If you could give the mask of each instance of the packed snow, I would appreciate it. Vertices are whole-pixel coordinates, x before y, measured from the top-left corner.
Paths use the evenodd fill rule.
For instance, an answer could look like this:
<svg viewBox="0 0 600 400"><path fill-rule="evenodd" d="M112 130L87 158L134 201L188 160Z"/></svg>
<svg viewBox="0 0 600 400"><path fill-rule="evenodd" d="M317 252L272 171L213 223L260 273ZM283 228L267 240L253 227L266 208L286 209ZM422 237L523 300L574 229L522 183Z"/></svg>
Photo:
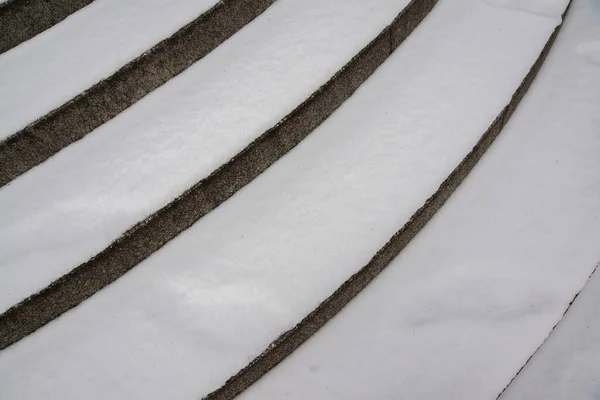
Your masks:
<svg viewBox="0 0 600 400"><path fill-rule="evenodd" d="M592 2L575 0L561 32L541 72L508 125L456 193L398 258L361 294L302 347L242 395L241 399L287 398L292 399L495 399L547 336L600 259L600 142L598 109L600 105L600 69L578 52L580 47L600 38L600 8ZM599 397L600 324L600 278L597 272L549 339L501 399L595 399Z"/></svg>
<svg viewBox="0 0 600 400"><path fill-rule="evenodd" d="M0 209L11 211L0 215L0 312L44 287L106 247L121 234L219 167L300 104L374 38L400 12L407 1L387 0L363 0L350 3L346 0L281 0L274 4L250 24L193 66L84 138L0 190Z"/></svg>
<svg viewBox="0 0 600 400"><path fill-rule="evenodd" d="M11 398L199 398L218 387L264 349L277 335L293 326L366 262L432 193L471 148L509 100L557 24L557 20L487 5L478 0L448 0L441 2L400 48L338 111L290 153L237 194L127 274L63 316L2 352L0 385ZM446 285L462 283L452 270L439 274L429 292L438 306L440 318L452 313L452 301L444 309ZM528 295L513 281L516 299L503 304L517 304ZM407 312L414 306L414 319L422 318L418 301L404 304ZM462 305L479 299L476 292L462 296ZM475 278L462 282L470 290ZM481 271L482 282L494 282ZM573 276L571 286L580 283Z"/></svg>
<svg viewBox="0 0 600 400"><path fill-rule="evenodd" d="M6 138L47 113L63 104L101 80L108 77L120 68L159 42L175 33L178 29L198 16L215 4L218 0L95 0L57 24L27 41L0 55L0 140Z"/></svg>

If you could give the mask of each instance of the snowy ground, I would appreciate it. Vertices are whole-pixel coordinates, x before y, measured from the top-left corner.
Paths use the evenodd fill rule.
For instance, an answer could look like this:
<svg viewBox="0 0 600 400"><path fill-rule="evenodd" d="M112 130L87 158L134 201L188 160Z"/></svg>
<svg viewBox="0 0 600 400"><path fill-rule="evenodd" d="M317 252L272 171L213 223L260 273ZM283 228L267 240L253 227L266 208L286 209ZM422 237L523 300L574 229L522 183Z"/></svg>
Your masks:
<svg viewBox="0 0 600 400"><path fill-rule="evenodd" d="M600 398L600 306L600 273L596 272L578 297L568 313L534 357L502 396L499 400L522 399L580 399L592 400Z"/></svg>
<svg viewBox="0 0 600 400"><path fill-rule="evenodd" d="M477 0L448 0L441 2L390 59L344 105L300 145L244 189L125 276L73 310L1 353L0 383L10 398L118 398L197 398L213 390L265 348L278 334L294 325L351 274L363 266L424 201L462 159L508 101L560 20L490 5ZM446 290L460 281L451 269L424 277L438 276L429 290L443 321ZM420 302L410 302L416 320L422 316ZM483 273L464 282L467 287L479 277L484 283L493 280ZM165 182L185 172L175 167L172 175L164 175ZM573 277L569 290L581 282ZM414 283L409 276L403 285ZM146 159L148 169L155 161ZM288 22L284 31L292 31ZM31 173L15 182L23 182ZM131 182L123 183L130 190Z"/></svg>
<svg viewBox="0 0 600 400"><path fill-rule="evenodd" d="M50 111L58 107L101 80L111 75L118 69L179 29L215 4L218 0L173 0L166 2L162 0L96 0L68 17L60 23L8 51L0 56L0 140L4 139Z"/></svg>
<svg viewBox="0 0 600 400"><path fill-rule="evenodd" d="M600 157L598 106L600 102L600 74L593 49L600 38L600 8L595 2L575 0L562 31L536 81L504 131L456 193L409 246L361 295L288 359L242 395L242 399L286 398L293 399L393 399L397 398L494 399L551 331L600 258ZM505 395L507 399L595 399L599 397L600 321L597 304L600 297L600 280L596 275L554 334Z"/></svg>
<svg viewBox="0 0 600 400"><path fill-rule="evenodd" d="M281 0L274 4L250 24L193 66L84 138L0 190L0 209L11 211L0 215L0 261L2 265L0 284L0 312L35 292L103 249L130 227L167 203L224 163L301 103L367 44L399 13L408 1L386 0L354 0L349 7L347 0ZM529 60L523 60L523 69Z"/></svg>

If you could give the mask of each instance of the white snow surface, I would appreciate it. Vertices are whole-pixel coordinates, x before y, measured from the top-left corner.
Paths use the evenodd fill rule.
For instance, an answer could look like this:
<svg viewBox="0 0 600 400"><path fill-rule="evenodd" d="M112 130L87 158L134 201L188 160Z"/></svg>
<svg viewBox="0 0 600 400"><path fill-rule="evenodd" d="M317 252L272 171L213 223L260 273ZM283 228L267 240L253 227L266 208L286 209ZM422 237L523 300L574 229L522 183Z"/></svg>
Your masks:
<svg viewBox="0 0 600 400"><path fill-rule="evenodd" d="M218 0L96 0L40 34L0 55L0 140L6 138L47 113L63 104L101 80L111 75L117 70L209 9Z"/></svg>
<svg viewBox="0 0 600 400"><path fill-rule="evenodd" d="M365 0L349 2L345 0L279 0L254 21L193 66L84 138L0 190L0 209L11 211L0 215L0 312L31 295L99 252L130 227L167 203L220 166L300 104L374 38L402 9L408 1L386 0Z"/></svg>
<svg viewBox="0 0 600 400"><path fill-rule="evenodd" d="M596 271L575 301L573 305L546 342L503 394L499 400L522 399L562 399L595 400L600 398L600 306L600 273Z"/></svg>
<svg viewBox="0 0 600 400"><path fill-rule="evenodd" d="M532 87L502 133L462 185L426 227L372 284L304 345L239 398L246 399L495 399L553 328L600 258L600 138L598 109L600 105L600 69L577 52L578 47L600 37L600 7L589 1L575 1L554 47ZM600 358L600 277L597 272L565 318L504 398L511 399L597 399L599 394Z"/></svg>
<svg viewBox="0 0 600 400"><path fill-rule="evenodd" d="M218 387L257 355L282 332L292 327L353 273L362 267L396 230L401 227L467 153L511 97L557 23L553 20L489 6L478 0L444 0L395 53L341 108L297 147L258 178L144 262L76 308L2 352L0 363L0 385L8 398L199 398Z"/></svg>
<svg viewBox="0 0 600 400"><path fill-rule="evenodd" d="M541 16L545 16L553 18L559 17L564 11L569 0L482 0L487 3L496 6Z"/></svg>

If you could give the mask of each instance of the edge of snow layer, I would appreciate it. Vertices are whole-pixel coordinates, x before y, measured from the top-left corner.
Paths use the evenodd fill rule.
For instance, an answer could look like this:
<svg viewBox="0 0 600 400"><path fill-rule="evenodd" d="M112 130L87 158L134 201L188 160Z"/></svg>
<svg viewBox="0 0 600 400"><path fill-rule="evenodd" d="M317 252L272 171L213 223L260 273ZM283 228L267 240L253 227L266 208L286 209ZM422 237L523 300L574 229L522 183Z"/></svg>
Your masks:
<svg viewBox="0 0 600 400"><path fill-rule="evenodd" d="M78 266L40 291L0 314L0 351L35 331L116 280L241 189L299 143L336 110L373 73L416 27L436 4L438 0L412 0L388 26L345 65L326 83L276 125L257 138L232 159L168 204L128 230L105 249L88 261Z"/></svg>
<svg viewBox="0 0 600 400"><path fill-rule="evenodd" d="M8 0L6 1L0 1L0 25L2 28L2 33L0 36L0 54L5 52L49 28L63 20L73 13L93 2L95 0Z"/></svg>
<svg viewBox="0 0 600 400"><path fill-rule="evenodd" d="M600 312L598 305L600 300L600 274L596 273L599 265L597 264L582 290L576 294L562 317L554 327L545 341L541 344L498 397L499 400L512 399L597 399L600 394L600 383L598 379L600 372Z"/></svg>
<svg viewBox="0 0 600 400"><path fill-rule="evenodd" d="M220 388L208 395L205 399L231 399L242 392L281 362L312 336L340 311L385 269L419 232L444 204L466 177L493 142L506 124L532 83L546 58L562 26L562 22L555 29L535 62L505 108L499 114L474 147L419 210L414 213L406 224L397 232L388 241L365 266L349 278L314 310L295 326L282 334L274 341L258 356L229 380ZM563 21L570 5L570 1L563 15Z"/></svg>
<svg viewBox="0 0 600 400"><path fill-rule="evenodd" d="M122 67L108 78L102 80L64 104L33 122L0 142L0 188L71 144L79 140L194 64L249 23L267 9L276 0L222 0L173 34Z"/></svg>

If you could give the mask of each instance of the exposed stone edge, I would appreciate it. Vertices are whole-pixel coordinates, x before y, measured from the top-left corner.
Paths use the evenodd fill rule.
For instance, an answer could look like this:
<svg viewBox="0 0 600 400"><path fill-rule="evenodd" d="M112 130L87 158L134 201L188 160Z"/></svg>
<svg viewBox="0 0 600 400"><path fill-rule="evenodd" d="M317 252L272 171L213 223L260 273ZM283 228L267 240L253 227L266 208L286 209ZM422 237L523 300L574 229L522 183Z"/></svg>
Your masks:
<svg viewBox="0 0 600 400"><path fill-rule="evenodd" d="M0 27L2 27L2 34L0 34L0 54L5 52L42 32L63 20L73 13L86 6L95 0L10 0L0 5Z"/></svg>

